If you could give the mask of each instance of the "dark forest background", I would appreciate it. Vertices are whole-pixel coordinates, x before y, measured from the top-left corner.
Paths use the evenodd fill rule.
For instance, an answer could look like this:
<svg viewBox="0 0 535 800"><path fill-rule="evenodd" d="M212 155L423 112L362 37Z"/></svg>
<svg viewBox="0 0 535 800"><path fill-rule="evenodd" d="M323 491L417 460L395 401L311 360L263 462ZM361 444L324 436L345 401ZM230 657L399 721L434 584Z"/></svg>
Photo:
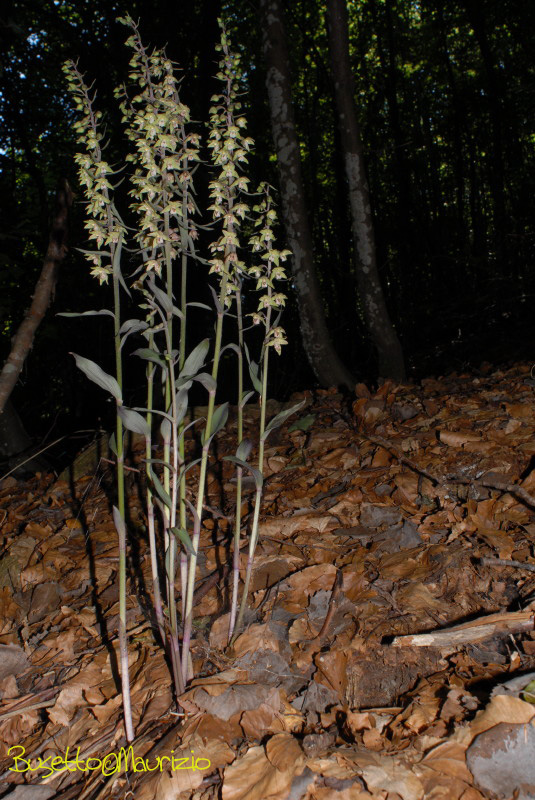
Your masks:
<svg viewBox="0 0 535 800"><path fill-rule="evenodd" d="M533 357L535 290L535 222L533 212L535 181L535 3L518 0L348 0L350 57L372 206L379 273L389 313L402 345L409 377L413 378ZM98 107L106 113L109 139L108 161L120 160L126 150L112 89L126 78L129 54L124 46L125 31L115 17L128 13L139 20L144 43L163 47L183 71L182 97L202 129L215 90L217 17L227 18L233 42L242 54L248 93L244 100L249 132L257 144L251 167L254 183L266 178L277 187L278 180L262 54L261 16L255 0L157 0L72 0L4 0L0 15L0 359L5 360L13 336L29 304L47 246L57 182L66 177L77 194L72 108L60 67L66 59L75 59L98 93ZM347 187L329 59L325 4L320 0L287 0L283 5L308 216L313 237L315 267L320 284L328 328L340 359L358 380L377 380L376 354L365 324L356 281ZM73 320L56 316L57 312L102 308L103 295L76 246L84 247L83 210L75 200L70 223L70 250L59 274L53 304L40 328L11 401L36 441L108 422L116 413L100 391L78 372L68 351L75 351L106 365L111 359L110 332L100 318ZM303 351L296 304L291 291L284 322L290 343L273 372L271 394L284 400L293 391L318 385ZM198 186L201 209L204 186Z"/></svg>

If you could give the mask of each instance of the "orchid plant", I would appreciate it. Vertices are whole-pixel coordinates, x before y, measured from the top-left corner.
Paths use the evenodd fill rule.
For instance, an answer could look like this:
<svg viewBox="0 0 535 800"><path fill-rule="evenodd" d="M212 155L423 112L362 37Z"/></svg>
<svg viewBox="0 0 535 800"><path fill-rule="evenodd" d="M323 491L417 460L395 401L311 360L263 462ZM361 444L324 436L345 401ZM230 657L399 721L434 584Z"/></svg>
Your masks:
<svg viewBox="0 0 535 800"><path fill-rule="evenodd" d="M75 63L69 62L64 68L78 114L75 126L81 151L75 156L85 199L88 237L92 249L84 250L94 277L102 284L111 284L114 308L85 313L112 317L116 375L107 374L95 362L73 353L80 370L115 398L117 419L112 445L116 454L117 502L112 511L119 539L120 661L126 738L133 741L134 727L130 698L126 609L128 533L125 518L124 449L125 429L145 437L146 511L157 634L169 655L177 701L193 674L191 656L197 562L206 498L207 471L213 458L214 437L227 425L228 402L218 403L218 376L223 353L229 348L236 354L238 427L235 456L227 456L237 470L236 509L233 530L233 571L229 642L237 635L243 622L258 536L263 484L264 445L269 434L299 407L288 409L267 422L266 415L269 358L273 350L278 354L287 340L279 319L287 296L278 288L286 279L284 264L290 252L274 248L276 216L271 188L263 183L255 195L250 194L246 169L254 141L248 135L240 98L244 86L239 56L232 49L225 26L221 23L219 72L220 92L213 96L206 147L211 157L201 160L203 139L192 127L189 108L181 102L175 68L162 49L146 50L137 25L129 16L118 20L130 29L127 44L131 51L129 85L116 91L130 148L122 167L110 166L104 158L102 115L95 107L95 98ZM132 353L146 362L146 406L130 408L123 403L123 351L134 333L146 341ZM245 570L240 561L244 524L242 517L242 478L245 470L252 474L256 489ZM249 463L254 443L244 438L243 408L255 395L260 405L257 461ZM206 269L214 307L188 297L188 269ZM214 338L191 343L191 317L199 307L215 314ZM202 219L196 201L194 179L197 168L211 170L209 219ZM186 423L190 389L196 382L208 393L207 416ZM128 173L131 216L137 221L132 229L124 223L115 204L117 183ZM188 428L201 427L201 456L189 459L185 441ZM262 348L255 362L245 341L250 328L262 327ZM212 241L205 256L197 252L199 228L211 232ZM244 315L245 298L257 294L256 311ZM139 310L136 316L123 320L125 299ZM124 264L136 263L128 276ZM240 576L243 572L243 591L239 599ZM255 226L254 236L243 233ZM245 389L247 375L252 388ZM226 341L233 333L237 341Z"/></svg>

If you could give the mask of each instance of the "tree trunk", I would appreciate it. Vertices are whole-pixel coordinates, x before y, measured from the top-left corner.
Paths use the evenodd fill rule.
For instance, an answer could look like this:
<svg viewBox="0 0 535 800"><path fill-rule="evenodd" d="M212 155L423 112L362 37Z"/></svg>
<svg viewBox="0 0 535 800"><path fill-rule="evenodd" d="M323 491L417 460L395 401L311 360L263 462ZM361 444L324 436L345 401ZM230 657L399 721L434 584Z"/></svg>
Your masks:
<svg viewBox="0 0 535 800"><path fill-rule="evenodd" d="M46 312L55 286L57 269L65 254L68 224L68 212L73 200L72 192L66 179L57 190L56 199L56 209L47 250L40 276L36 285L31 305L19 327L14 338L11 351L0 373L0 416L21 372L26 357L32 345L35 332Z"/></svg>
<svg viewBox="0 0 535 800"><path fill-rule="evenodd" d="M506 192L503 129L506 112L499 73L496 67L496 60L487 31L484 8L479 0L465 0L464 4L468 21L474 31L474 35L479 47L486 81L485 99L487 103L492 139L487 151L490 189L492 197L493 230L491 235L494 243L497 274L508 274L510 265L507 261L506 245L507 241L505 234L508 228L506 205Z"/></svg>
<svg viewBox="0 0 535 800"><path fill-rule="evenodd" d="M329 26L329 50L337 104L342 145L345 155L346 173L348 182L352 232L356 262L357 279L367 326L373 343L377 350L380 376L402 380L406 377L402 348L389 316L377 269L375 244L368 185L363 156L363 152L354 96L354 89L349 56L349 44L346 0L327 0L327 15Z"/></svg>
<svg viewBox="0 0 535 800"><path fill-rule="evenodd" d="M369 7L374 24L377 41L377 49L381 70L384 74L386 99L393 146L393 172L395 176L397 200L393 232L397 240L396 246L401 256L402 270L410 269L414 262L416 246L414 240L411 212L413 205L411 193L411 179L410 168L407 158L408 147L407 138L402 125L399 99L401 94L398 77L397 64L399 54L398 49L398 41L395 34L390 0L386 0L379 5L378 0L371 0Z"/></svg>
<svg viewBox="0 0 535 800"><path fill-rule="evenodd" d="M289 246L292 251L292 269L299 310L301 335L307 358L318 381L325 386L342 385L353 389L355 381L336 353L326 326L325 315L319 283L314 268L312 239L305 201L298 141L293 113L288 48L280 0L260 0L260 8L263 38L263 51L267 67L266 83L269 100L273 136L279 171L283 218Z"/></svg>
<svg viewBox="0 0 535 800"><path fill-rule="evenodd" d="M50 234L49 244L31 304L14 338L11 351L0 373L0 455L10 469L23 461L23 472L46 468L46 461L38 458L27 458L31 440L9 398L33 342L34 334L48 307L55 285L58 267L66 252L68 221L68 213L73 200L73 195L68 183L65 179L58 188L56 196L56 210ZM21 474L17 469L16 474Z"/></svg>

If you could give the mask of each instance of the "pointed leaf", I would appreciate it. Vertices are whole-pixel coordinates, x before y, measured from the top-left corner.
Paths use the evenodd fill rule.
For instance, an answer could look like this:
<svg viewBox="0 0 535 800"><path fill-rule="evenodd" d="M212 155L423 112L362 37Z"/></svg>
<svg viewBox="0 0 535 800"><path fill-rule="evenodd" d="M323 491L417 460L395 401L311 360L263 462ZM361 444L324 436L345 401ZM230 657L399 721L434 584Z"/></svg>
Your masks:
<svg viewBox="0 0 535 800"><path fill-rule="evenodd" d="M117 381L114 377L106 373L94 362L89 359L85 358L74 353L71 353L75 359L77 365L84 373L91 380L99 386L114 396L117 401L121 401L122 397L121 390Z"/></svg>
<svg viewBox="0 0 535 800"><path fill-rule="evenodd" d="M299 403L289 408L282 411L274 417L272 419L267 425L264 433L262 438L266 439L269 433L281 425L293 414L301 408L302 408L306 401L304 400Z"/></svg>
<svg viewBox="0 0 535 800"><path fill-rule="evenodd" d="M254 391L250 391L248 392L243 394L242 400L240 401L239 406L240 408L244 408L247 402L255 393Z"/></svg>
<svg viewBox="0 0 535 800"><path fill-rule="evenodd" d="M164 443L169 444L171 439L171 423L169 419L165 418L161 421L160 430Z"/></svg>
<svg viewBox="0 0 535 800"><path fill-rule="evenodd" d="M228 416L228 410L229 402L224 403L216 409L213 415L212 420L210 437L212 437L218 433L222 429L226 423Z"/></svg>
<svg viewBox="0 0 535 800"><path fill-rule="evenodd" d="M288 433L296 430L307 431L311 427L314 422L316 418L316 414L308 414L303 417L299 419L295 422L288 428Z"/></svg>
<svg viewBox="0 0 535 800"><path fill-rule="evenodd" d="M187 376L195 376L203 365L204 366L206 356L210 346L210 339L204 339L193 350L186 359L183 367L180 373L180 377Z"/></svg>
<svg viewBox="0 0 535 800"><path fill-rule="evenodd" d="M160 409L152 408L149 409L145 407L134 407L134 410L139 412L143 414L152 414L157 415L163 418L171 419L170 415Z"/></svg>
<svg viewBox="0 0 535 800"><path fill-rule="evenodd" d="M148 327L148 323L142 320L131 319L124 322L121 326L119 333L121 335L129 335L136 332L146 330Z"/></svg>
<svg viewBox="0 0 535 800"><path fill-rule="evenodd" d="M152 293L154 298L158 301L162 309L168 314L172 314L173 310L173 304L171 298L163 290L156 286L154 280L149 280L147 285Z"/></svg>
<svg viewBox="0 0 535 800"><path fill-rule="evenodd" d="M195 378L196 381L200 382L209 393L215 393L217 385L215 380L210 374L206 373L199 373Z"/></svg>
<svg viewBox="0 0 535 800"><path fill-rule="evenodd" d="M182 528L173 527L169 529L180 541L184 546L186 550L190 555L195 556L195 550L192 543L191 539L186 530Z"/></svg>
<svg viewBox="0 0 535 800"><path fill-rule="evenodd" d="M175 558L174 567L174 572L175 574L171 575L170 564L171 549L168 548L165 555L165 569L166 575L168 579L171 583L174 583L176 577L176 571L178 566L178 562Z"/></svg>
<svg viewBox="0 0 535 800"><path fill-rule="evenodd" d="M159 365L163 368L165 368L166 364L163 358L154 350L150 348L139 348L132 353L145 360L147 360Z"/></svg>
<svg viewBox="0 0 535 800"><path fill-rule="evenodd" d="M172 508L172 501L170 497L165 490L161 482L156 474L151 470L150 476L154 487L157 493L166 506L170 509Z"/></svg>
<svg viewBox="0 0 535 800"><path fill-rule="evenodd" d="M176 415L175 424L179 426L182 422L186 414L188 406L188 387L183 387L176 393L176 399L175 403L176 407Z"/></svg>
<svg viewBox="0 0 535 800"><path fill-rule="evenodd" d="M246 462L234 456L227 456L222 459L236 464L242 468L248 470L252 474L254 478L257 491L260 491L263 485L263 481L264 479L262 473L256 468L252 466Z"/></svg>
<svg viewBox="0 0 535 800"><path fill-rule="evenodd" d="M163 459L152 458L150 459L144 459L145 463L148 464L160 464L166 467L171 470L173 469L172 465L167 461Z"/></svg>
<svg viewBox="0 0 535 800"><path fill-rule="evenodd" d="M150 431L148 424L145 418L140 414L138 412L120 405L117 408L117 412L122 421L125 428L135 433L141 434L145 437L149 435Z"/></svg>
<svg viewBox="0 0 535 800"><path fill-rule="evenodd" d="M189 428L193 426L203 418L198 418L200 419L195 419L193 420L181 430L180 430L178 439L180 440L185 434ZM196 463L198 462L194 462L192 463Z"/></svg>
<svg viewBox="0 0 535 800"><path fill-rule="evenodd" d="M128 296L131 297L131 293L123 278L120 266L123 242L123 235L121 234L115 248L112 266L114 276L118 279L122 287ZM118 219L121 221L117 211L112 202L111 207Z"/></svg>
<svg viewBox="0 0 535 800"><path fill-rule="evenodd" d="M215 306L218 314L222 313L223 309L223 307L220 302L217 292L215 290L212 286L208 286L213 296Z"/></svg>
<svg viewBox="0 0 535 800"><path fill-rule="evenodd" d="M220 354L221 355L226 351L224 350L230 349L236 352L238 356L241 354L240 348L234 343L230 343L226 345L221 349Z"/></svg>
<svg viewBox="0 0 535 800"><path fill-rule="evenodd" d="M180 480L184 474L185 474L194 466L200 463L202 458L198 458L181 467L178 471L178 480Z"/></svg>
<svg viewBox="0 0 535 800"><path fill-rule="evenodd" d="M241 460L247 461L252 449L253 445L252 440L245 438L240 443L237 449L236 453L236 457Z"/></svg>
<svg viewBox="0 0 535 800"><path fill-rule="evenodd" d="M249 361L249 374L255 390L260 394L262 394L262 384L258 376L258 365L253 361Z"/></svg>

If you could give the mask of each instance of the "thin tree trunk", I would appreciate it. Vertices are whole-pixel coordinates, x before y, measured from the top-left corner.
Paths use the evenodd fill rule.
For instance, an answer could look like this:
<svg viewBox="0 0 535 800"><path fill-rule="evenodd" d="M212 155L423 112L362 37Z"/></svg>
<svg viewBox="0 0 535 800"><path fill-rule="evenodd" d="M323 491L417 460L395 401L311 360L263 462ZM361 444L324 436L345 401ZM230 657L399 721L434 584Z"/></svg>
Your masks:
<svg viewBox="0 0 535 800"><path fill-rule="evenodd" d="M388 115L393 143L393 169L396 180L397 202L396 217L393 221L398 251L401 255L403 268L409 270L414 262L414 245L413 226L410 213L412 207L410 166L407 161L407 138L403 130L399 101L400 94L397 68L398 44L394 29L390 0L380 4L375 0L371 0L369 7L374 24L377 41L377 49L381 70L384 74L385 86L385 95L388 107Z"/></svg>
<svg viewBox="0 0 535 800"><path fill-rule="evenodd" d="M506 205L506 188L503 129L506 111L499 73L496 68L496 60L487 31L485 10L480 0L465 0L464 5L469 23L473 29L475 38L478 44L484 71L486 87L485 97L488 109L490 126L492 134L491 147L486 148L489 173L489 182L492 199L493 230L490 235L494 241L496 257L497 272L507 276L510 268L507 258L506 248L507 240L505 233L508 227Z"/></svg>
<svg viewBox="0 0 535 800"><path fill-rule="evenodd" d="M353 388L356 382L336 353L326 326L325 315L319 283L314 268L312 238L307 213L298 143L292 104L289 56L281 4L280 0L259 0L263 37L263 50L267 68L266 82L269 100L273 137L278 161L283 217L289 246L292 251L292 270L299 308L301 335L307 357L317 379L323 386L340 385Z"/></svg>
<svg viewBox="0 0 535 800"><path fill-rule="evenodd" d="M342 145L345 155L346 173L348 182L351 217L351 224L356 262L357 279L367 326L373 343L377 350L380 376L401 380L405 379L405 369L402 349L388 313L377 267L375 244L368 185L363 156L363 152L354 96L354 88L349 57L349 44L346 0L327 0L327 14L329 26L329 48Z"/></svg>
<svg viewBox="0 0 535 800"><path fill-rule="evenodd" d="M52 225L48 247L41 273L36 285L32 303L18 329L14 338L11 351L0 374L0 415L2 414L7 401L18 379L26 357L32 345L35 332L48 308L55 285L57 269L65 254L66 248L68 217L68 212L73 200L73 195L66 179L57 190L55 215Z"/></svg>

